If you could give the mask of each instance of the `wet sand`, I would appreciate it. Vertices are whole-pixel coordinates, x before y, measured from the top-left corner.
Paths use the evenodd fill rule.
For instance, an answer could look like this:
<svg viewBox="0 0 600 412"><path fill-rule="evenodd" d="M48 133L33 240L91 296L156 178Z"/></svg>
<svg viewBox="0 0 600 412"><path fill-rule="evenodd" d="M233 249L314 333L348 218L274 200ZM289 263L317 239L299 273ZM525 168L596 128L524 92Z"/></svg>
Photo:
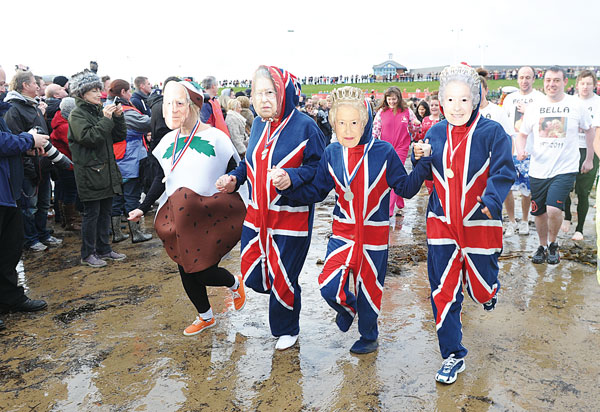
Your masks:
<svg viewBox="0 0 600 412"><path fill-rule="evenodd" d="M288 351L276 352L268 326L267 297L249 290L245 309L235 313L228 288L208 289L218 325L193 337L184 337L182 331L195 317L194 309L184 293L175 264L167 256L158 239L133 246L127 239L113 248L128 255L128 259L99 269L79 266L79 237L56 230L66 240L63 246L45 252L24 254L24 280L30 297L47 299L50 308L39 313L1 315L8 328L0 334L0 411L456 411L484 411L597 410L600 398L600 290L593 266L566 259L557 266L533 265L529 258L538 244L533 225L529 236L515 236L505 240L505 250L500 265L501 289L497 309L489 313L466 297L463 312L463 343L469 350L464 371L453 385L436 384L434 376L441 363L432 314L424 253L424 214L427 196L423 193L407 202L405 219L390 231L392 250L380 321L380 348L373 354L357 356L347 351L359 335L354 324L348 333L339 332L333 321L334 313L321 299L316 282L330 229L332 203L324 203L317 208L312 246L301 276L302 307L299 343ZM223 263L232 273L239 273L239 247ZM592 237L583 244L594 249L592 220L595 210L591 208L585 234ZM560 240L562 249L570 248L574 243L567 237Z"/></svg>

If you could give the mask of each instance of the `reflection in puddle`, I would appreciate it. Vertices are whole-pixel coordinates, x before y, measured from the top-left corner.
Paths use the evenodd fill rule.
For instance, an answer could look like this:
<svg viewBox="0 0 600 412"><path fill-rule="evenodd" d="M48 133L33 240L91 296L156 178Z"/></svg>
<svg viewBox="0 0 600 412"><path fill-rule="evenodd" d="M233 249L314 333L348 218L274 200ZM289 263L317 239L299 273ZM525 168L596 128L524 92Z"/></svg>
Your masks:
<svg viewBox="0 0 600 412"><path fill-rule="evenodd" d="M98 403L98 390L93 381L93 379L97 377L97 373L92 371L92 367L84 365L79 373L68 377L64 381L67 387L67 399L56 404L52 410L64 412L74 411L75 412L87 409L82 406Z"/></svg>

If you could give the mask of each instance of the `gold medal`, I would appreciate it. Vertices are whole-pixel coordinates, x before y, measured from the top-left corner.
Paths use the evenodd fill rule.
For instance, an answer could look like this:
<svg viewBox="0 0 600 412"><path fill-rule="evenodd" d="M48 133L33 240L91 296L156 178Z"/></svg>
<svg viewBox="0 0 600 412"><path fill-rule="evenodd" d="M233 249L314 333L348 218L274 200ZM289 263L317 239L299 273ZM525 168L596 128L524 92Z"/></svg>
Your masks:
<svg viewBox="0 0 600 412"><path fill-rule="evenodd" d="M349 202L353 200L354 196L352 192L349 190L344 193L344 199Z"/></svg>
<svg viewBox="0 0 600 412"><path fill-rule="evenodd" d="M448 178L452 178L454 177L454 173L451 168L446 168L445 173L446 171L446 175Z"/></svg>

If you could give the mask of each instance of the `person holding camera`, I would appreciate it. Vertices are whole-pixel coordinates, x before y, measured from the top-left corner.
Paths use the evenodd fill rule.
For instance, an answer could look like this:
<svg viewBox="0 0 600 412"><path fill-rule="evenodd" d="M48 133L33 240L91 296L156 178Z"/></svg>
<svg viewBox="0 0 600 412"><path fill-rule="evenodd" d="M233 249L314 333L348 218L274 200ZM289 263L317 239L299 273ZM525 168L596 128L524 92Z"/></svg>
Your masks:
<svg viewBox="0 0 600 412"><path fill-rule="evenodd" d="M24 175L20 205L23 216L25 238L24 247L29 250L37 252L46 250L48 246L59 246L63 240L55 238L47 227L47 219L51 196L51 190L50 173L52 164L49 158L40 156L38 150L30 150L23 157ZM37 133L48 135L47 125L42 111L38 105L37 96L39 87L32 72L19 70L15 74L10 85L10 89L4 101L11 103L11 107L5 114L4 119L11 132L15 134L32 131L34 128ZM53 147L50 145L46 151Z"/></svg>
<svg viewBox="0 0 600 412"><path fill-rule="evenodd" d="M0 313L23 311L28 312L38 311L47 307L47 303L42 300L32 300L25 295L23 287L18 285L18 275L16 271L16 267L21 257L24 232L21 213L17 206L17 202L21 195L21 184L23 177L23 168L21 157L26 151L43 147L49 139L47 135L23 133L19 135L12 134L2 116L9 109L10 105L0 100L0 245L3 245L0 249ZM4 71L0 66L0 95L5 94L5 82L6 76ZM0 320L0 330L5 329L4 321Z"/></svg>
<svg viewBox="0 0 600 412"><path fill-rule="evenodd" d="M103 108L101 101L102 82L98 76L88 70L73 76L70 81L70 90L76 101L76 107L71 113L69 119L68 140L74 165L75 178L80 198L84 208L81 234L82 236L81 263L94 267L107 266L105 259L116 260L124 260L126 256L113 251L109 243L110 217L113 196L123 194L121 184L122 178L115 159L113 144L125 140L127 131L121 105L110 104Z"/></svg>
<svg viewBox="0 0 600 412"><path fill-rule="evenodd" d="M142 189L142 185L140 177L140 161L146 158L148 152L143 135L151 131L151 120L149 116L140 112L131 102L132 93L128 81L117 79L112 82L108 91L109 95L108 102L112 102L122 108L127 129L127 135L125 140L114 144L115 157L122 176L123 194L113 198L111 217L113 236L113 242L120 242L129 236L121 232L120 220L124 210L127 214L133 210L139 208ZM140 221L128 221L133 243L143 242L152 239L152 235L144 232Z"/></svg>

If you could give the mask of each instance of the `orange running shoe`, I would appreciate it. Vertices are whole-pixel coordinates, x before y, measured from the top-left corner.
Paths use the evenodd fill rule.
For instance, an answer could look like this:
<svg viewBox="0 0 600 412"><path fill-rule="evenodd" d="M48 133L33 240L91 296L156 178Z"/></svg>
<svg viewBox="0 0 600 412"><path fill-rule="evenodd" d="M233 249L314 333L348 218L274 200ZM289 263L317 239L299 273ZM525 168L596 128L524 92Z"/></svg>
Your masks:
<svg viewBox="0 0 600 412"><path fill-rule="evenodd" d="M189 326L184 330L183 334L186 336L192 336L197 334L201 332L206 329L213 327L217 323L214 317L207 321L204 320L197 316L195 321Z"/></svg>
<svg viewBox="0 0 600 412"><path fill-rule="evenodd" d="M246 301L246 297L243 280L241 275L238 276L239 285L238 289L232 291L234 306L235 310L241 310L244 306Z"/></svg>

